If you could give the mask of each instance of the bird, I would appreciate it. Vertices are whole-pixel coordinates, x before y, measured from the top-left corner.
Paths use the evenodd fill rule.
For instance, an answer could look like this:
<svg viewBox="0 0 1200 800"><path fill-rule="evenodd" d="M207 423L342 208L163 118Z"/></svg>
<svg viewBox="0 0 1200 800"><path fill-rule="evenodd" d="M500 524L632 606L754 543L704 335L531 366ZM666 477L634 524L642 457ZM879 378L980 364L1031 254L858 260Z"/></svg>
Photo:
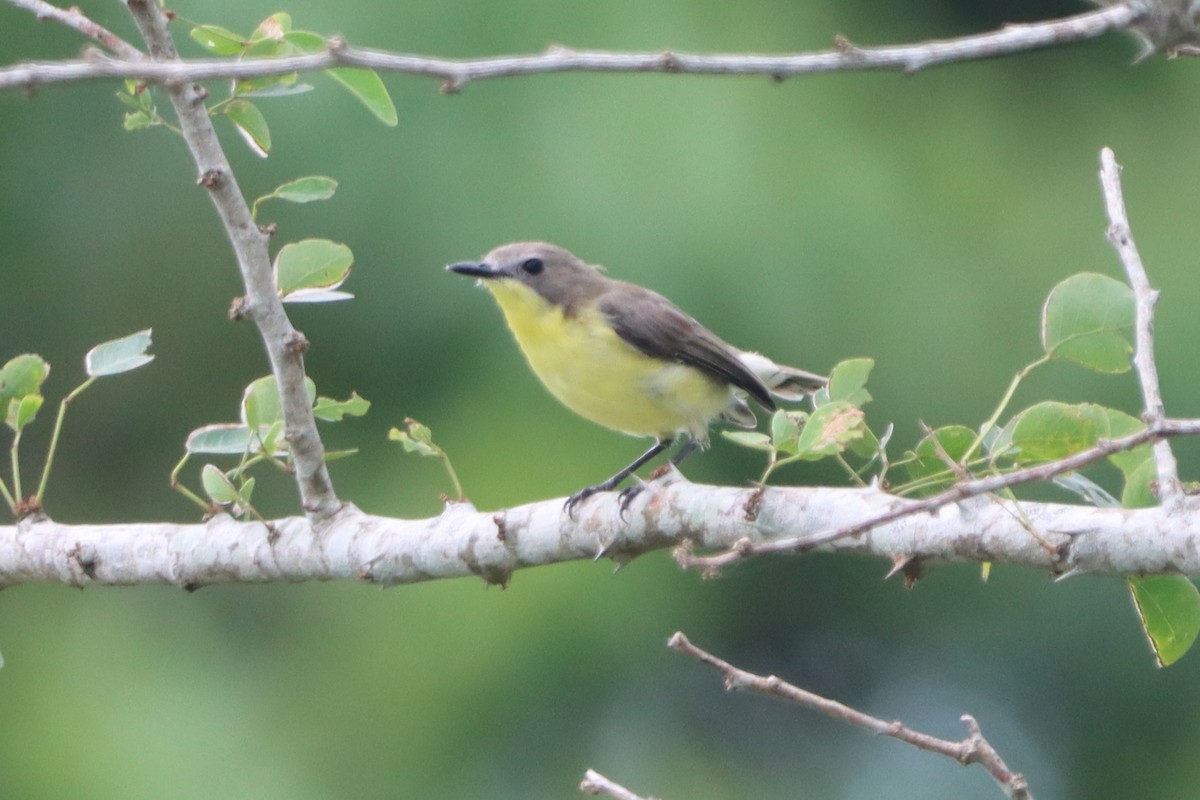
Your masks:
<svg viewBox="0 0 1200 800"><path fill-rule="evenodd" d="M747 396L769 412L777 409L775 399L798 401L827 385L826 377L776 363L757 353L740 350L727 343L665 297L642 286L608 277L600 266L589 265L564 248L542 241L523 241L497 246L479 260L447 264L448 271L477 279L495 298L517 343L533 372L554 397L585 419L621 433L656 440L648 450L608 479L573 493L563 506L571 518L580 502L599 492L610 491L678 439L683 442L669 462L676 466L708 441L710 424L718 420L753 429L758 420L746 400ZM618 496L622 515L644 485L638 481Z"/></svg>

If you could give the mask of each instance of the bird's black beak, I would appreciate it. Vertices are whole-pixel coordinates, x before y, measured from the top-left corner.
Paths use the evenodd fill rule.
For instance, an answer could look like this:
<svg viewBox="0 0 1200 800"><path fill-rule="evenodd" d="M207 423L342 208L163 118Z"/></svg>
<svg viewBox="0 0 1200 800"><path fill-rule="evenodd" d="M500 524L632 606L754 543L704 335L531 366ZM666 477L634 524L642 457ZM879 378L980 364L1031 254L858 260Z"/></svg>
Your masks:
<svg viewBox="0 0 1200 800"><path fill-rule="evenodd" d="M470 276L482 279L488 279L500 277L503 273L502 272L486 262L461 262L447 265L446 270L459 274Z"/></svg>

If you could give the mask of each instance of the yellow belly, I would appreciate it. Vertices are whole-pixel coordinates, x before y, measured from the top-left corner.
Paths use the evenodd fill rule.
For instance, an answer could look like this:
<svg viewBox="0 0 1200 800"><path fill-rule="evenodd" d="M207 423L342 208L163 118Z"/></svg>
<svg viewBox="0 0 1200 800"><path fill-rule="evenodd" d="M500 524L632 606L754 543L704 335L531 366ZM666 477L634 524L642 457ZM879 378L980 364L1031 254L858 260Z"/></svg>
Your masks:
<svg viewBox="0 0 1200 800"><path fill-rule="evenodd" d="M594 309L569 318L526 286L510 281L492 281L484 284L492 291L528 363L547 389L568 408L596 423L631 435L664 437L682 431L702 440L707 437L708 423L731 404L731 387L694 368L649 357L619 337Z"/></svg>

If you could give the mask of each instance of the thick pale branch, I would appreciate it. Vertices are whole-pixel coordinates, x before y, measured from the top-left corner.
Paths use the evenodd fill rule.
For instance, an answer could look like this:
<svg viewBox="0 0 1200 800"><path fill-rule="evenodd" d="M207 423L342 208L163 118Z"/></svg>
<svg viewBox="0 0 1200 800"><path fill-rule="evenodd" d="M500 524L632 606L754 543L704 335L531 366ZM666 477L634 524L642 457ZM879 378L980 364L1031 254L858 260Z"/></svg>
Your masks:
<svg viewBox="0 0 1200 800"><path fill-rule="evenodd" d="M389 585L471 576L504 585L516 569L605 556L623 564L641 553L688 543L703 549L728 548L743 540L759 544L786 537L812 537L918 504L874 489L822 488L740 488L707 486L680 481L655 483L633 503L623 522L614 493L596 495L579 508L574 520L564 513L562 498L491 512L479 512L468 504L450 504L439 517L407 521L364 514L349 505L316 528L307 518L289 518L270 523L240 523L222 515L205 524L150 523L101 525L68 525L34 517L0 529L0 586L31 582L60 582L81 585L173 584L189 588L215 583L351 579ZM817 550L877 556L891 562L906 556L923 562L970 561L1029 566L1057 573L1148 574L1181 573L1200 578L1200 528L1192 512L1169 513L1160 507L1137 510L1029 502L1020 503L1023 517L992 497L979 497L893 520L858 536L833 540ZM1026 519L1052 547L1048 549L1025 529Z"/></svg>
<svg viewBox="0 0 1200 800"><path fill-rule="evenodd" d="M544 53L461 60L403 54L351 47L339 40L332 40L327 52L268 59L140 61L97 57L85 60L17 65L0 70L0 89L102 78L133 78L150 82L195 81L222 78L251 78L352 66L440 79L445 91L457 91L471 81L512 76L568 72L650 72L715 75L756 75L779 79L794 75L840 71L890 70L908 73L947 63L982 59L1094 38L1112 30L1126 28L1147 13L1141 2L1132 1L1058 20L1007 26L991 33L898 46L860 47L840 37L834 50L784 55L700 54L675 52L633 53L576 50L555 46Z"/></svg>
<svg viewBox="0 0 1200 800"><path fill-rule="evenodd" d="M1101 150L1101 179L1109 221L1108 239L1120 257L1136 299L1134 366L1138 374L1143 396L1145 421L1153 426L1165 419L1165 409L1161 394L1154 351L1154 311L1159 295L1151 286L1131 232L1120 180L1120 168L1111 149L1106 147ZM1183 494L1178 475L1178 467L1169 442L1163 439L1153 445L1157 468L1159 496L1164 505L1172 507L1182 502Z"/></svg>
<svg viewBox="0 0 1200 800"><path fill-rule="evenodd" d="M760 676L741 669L692 644L683 633L677 632L667 641L669 647L713 668L723 675L726 689L730 691L749 690L777 697L877 734L891 737L921 749L953 759L964 765L977 763L984 767L1010 799L1017 800L1034 800L1024 775L1012 771L994 748L983 736L977 721L968 714L960 717L968 732L967 737L959 741L946 740L910 728L897 721L889 721L872 716L846 705L795 686L775 676Z"/></svg>
<svg viewBox="0 0 1200 800"><path fill-rule="evenodd" d="M201 86L188 82L174 82L166 86L185 140L199 171L199 184L207 190L235 252L246 291L240 314L253 320L263 340L279 390L290 451L304 510L321 518L340 508L324 460L324 453L304 381L303 352L308 342L291 325L277 292L268 249L268 237L256 225L221 146L204 103L206 94ZM154 0L126 0L156 63L177 63L175 49L162 13Z"/></svg>
<svg viewBox="0 0 1200 800"><path fill-rule="evenodd" d="M1138 432L1118 439L1101 441L1095 446L1060 460L1008 472L960 482L935 495L917 500L898 501L874 513L826 530L798 533L765 541L743 540L724 552L706 556L696 556L686 551L679 553L677 559L682 566L701 568L711 573L738 560L753 555L808 551L856 537L915 515L931 513L941 515L947 506L1023 484L1049 480L1055 476L1077 470L1116 453L1127 451L1145 443L1183 435L1200 435L1200 420L1161 420ZM1075 528L1047 527L1033 521L1039 531L1071 531ZM898 557L921 557L918 551L900 551L893 554ZM1006 509L1005 503L997 500L984 500L998 510ZM1022 512L1028 511L1032 504L1021 504ZM1031 543L1040 539L1025 532Z"/></svg>

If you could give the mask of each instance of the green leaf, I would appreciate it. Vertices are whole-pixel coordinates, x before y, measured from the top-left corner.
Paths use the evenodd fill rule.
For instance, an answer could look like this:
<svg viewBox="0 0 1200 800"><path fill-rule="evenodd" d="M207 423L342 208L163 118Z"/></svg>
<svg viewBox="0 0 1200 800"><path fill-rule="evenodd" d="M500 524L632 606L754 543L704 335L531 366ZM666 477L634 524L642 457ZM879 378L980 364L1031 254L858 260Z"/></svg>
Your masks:
<svg viewBox="0 0 1200 800"><path fill-rule="evenodd" d="M1159 499L1154 489L1156 483L1158 479L1157 465L1153 459L1147 459L1125 476L1125 483L1122 491L1121 506L1127 508L1146 508L1153 507L1159 504Z"/></svg>
<svg viewBox="0 0 1200 800"><path fill-rule="evenodd" d="M1152 446L1149 442L1130 450L1112 454L1108 458L1124 475L1127 481L1134 471L1152 457ZM1109 419L1109 438L1116 439L1125 437L1145 429L1145 423L1137 418L1118 410L1105 408Z"/></svg>
<svg viewBox="0 0 1200 800"><path fill-rule="evenodd" d="M127 131L134 131L146 129L154 125L154 120L152 116L144 111L127 112L123 118L123 129Z"/></svg>
<svg viewBox="0 0 1200 800"><path fill-rule="evenodd" d="M340 421L347 415L359 417L366 414L370 406L370 402L359 396L356 392L352 392L351 397L343 401L339 401L325 397L318 397L313 409L315 418L327 421Z"/></svg>
<svg viewBox="0 0 1200 800"><path fill-rule="evenodd" d="M264 116L255 105L243 99L239 99L230 102L224 107L223 112L228 119L232 122L251 150L261 157L266 157L270 151L271 145L269 129Z"/></svg>
<svg viewBox="0 0 1200 800"><path fill-rule="evenodd" d="M255 477L249 476L243 482L238 492L237 502L242 505L249 505L256 482Z"/></svg>
<svg viewBox="0 0 1200 800"><path fill-rule="evenodd" d="M243 393L241 416L243 423L252 429L258 431L268 428L275 423L283 421L277 386L274 376L266 376L254 381L246 387ZM315 402L316 397L315 383L306 376L305 381L309 403Z"/></svg>
<svg viewBox="0 0 1200 800"><path fill-rule="evenodd" d="M725 438L739 445L755 449L768 451L772 450L771 439L768 435L755 431L726 431L721 431L721 435Z"/></svg>
<svg viewBox="0 0 1200 800"><path fill-rule="evenodd" d="M257 439L252 429L245 425L233 423L207 425L192 431L186 440L185 449L188 453L218 455L240 455L254 451L257 447Z"/></svg>
<svg viewBox="0 0 1200 800"><path fill-rule="evenodd" d="M44 398L37 394L29 394L19 398L14 398L10 400L6 417L6 424L15 432L20 433L26 425L33 421L44 402Z"/></svg>
<svg viewBox="0 0 1200 800"><path fill-rule="evenodd" d="M278 12L269 16L260 23L251 35L250 41L255 42L266 40L282 41L286 34L292 30L292 20L290 14L283 12Z"/></svg>
<svg viewBox="0 0 1200 800"><path fill-rule="evenodd" d="M872 397L865 387L868 376L875 363L871 358L857 358L843 361L835 366L830 376L827 392L830 401L841 401L860 407L870 401Z"/></svg>
<svg viewBox="0 0 1200 800"><path fill-rule="evenodd" d="M1128 286L1107 276L1094 273L1082 273L1070 277L1055 286L1043 307L1042 342L1046 353L1055 359L1069 359L1098 372L1119 373L1130 370L1132 349L1129 338L1135 319L1134 293Z"/></svg>
<svg viewBox="0 0 1200 800"><path fill-rule="evenodd" d="M1094 446L1098 440L1109 436L1109 424L1108 409L1094 404L1072 405L1054 401L1047 401L1035 405L1019 413L1013 430L1012 443L1018 450L1017 457L1018 463L1028 463L1058 460Z"/></svg>
<svg viewBox="0 0 1200 800"><path fill-rule="evenodd" d="M346 245L323 239L307 239L286 245L276 255L274 267L278 290L281 298L292 300L304 299L305 294L328 293L340 286L348 276L354 255Z"/></svg>
<svg viewBox="0 0 1200 800"><path fill-rule="evenodd" d="M399 123L396 109L381 79L374 70L348 67L330 68L324 72L343 86L362 103L385 125L395 126Z"/></svg>
<svg viewBox="0 0 1200 800"><path fill-rule="evenodd" d="M976 436L975 432L965 426L953 425L936 429L922 438L913 451L915 458L906 465L910 478L923 484L920 494L932 494L954 483L958 478L951 465L947 463L941 453L942 450L954 462L960 462L974 442Z"/></svg>
<svg viewBox="0 0 1200 800"><path fill-rule="evenodd" d="M146 329L131 335L102 343L89 350L84 359L86 374L93 378L124 373L140 367L152 361L156 357L146 352L151 344L152 329Z"/></svg>
<svg viewBox="0 0 1200 800"><path fill-rule="evenodd" d="M807 415L801 412L791 412L781 409L773 414L771 420L771 443L775 449L792 454L798 454L798 437Z"/></svg>
<svg viewBox="0 0 1200 800"><path fill-rule="evenodd" d="M443 451L432 443L430 428L414 420L406 420L407 432L394 427L390 429L388 435L389 440L399 442L406 452L414 452L424 456L443 456Z"/></svg>
<svg viewBox="0 0 1200 800"><path fill-rule="evenodd" d="M232 504L238 500L239 494L237 489L222 470L211 464L206 464L203 468L201 474L202 485L206 493L213 502L222 506Z"/></svg>
<svg viewBox="0 0 1200 800"><path fill-rule="evenodd" d="M1121 503L1102 487L1081 473L1074 471L1056 475L1052 479L1052 483L1079 496L1086 502L1097 507L1106 508L1113 508L1120 507Z"/></svg>
<svg viewBox="0 0 1200 800"><path fill-rule="evenodd" d="M278 76L280 80L269 81L265 78L254 82L247 81L239 82L238 95L244 97L265 98L286 97L308 93L315 88L310 84L298 83L298 73L290 73L285 76Z"/></svg>
<svg viewBox="0 0 1200 800"><path fill-rule="evenodd" d="M1165 576L1129 577L1127 581L1144 630L1160 667L1170 666L1185 654L1195 641L1200 630L1200 593L1192 582L1184 576Z"/></svg>
<svg viewBox="0 0 1200 800"><path fill-rule="evenodd" d="M38 394L50 371L50 365L39 356L34 354L24 354L15 357L0 367L0 408L7 409L11 400L22 398L27 395Z"/></svg>
<svg viewBox="0 0 1200 800"><path fill-rule="evenodd" d="M221 56L239 55L248 43L241 36L220 26L203 24L193 27L189 33L190 37L208 51Z"/></svg>
<svg viewBox="0 0 1200 800"><path fill-rule="evenodd" d="M304 203L332 198L338 185L337 180L324 176L306 176L283 184L275 189L269 196L296 203Z"/></svg>
<svg viewBox="0 0 1200 800"><path fill-rule="evenodd" d="M284 34L283 39L301 52L305 53L324 52L328 46L326 38L312 31L300 30L291 30Z"/></svg>
<svg viewBox="0 0 1200 800"><path fill-rule="evenodd" d="M796 445L796 452L809 460L815 460L841 452L854 440L862 437L865 429L863 411L843 401L832 401L816 409L808 419L800 433Z"/></svg>

